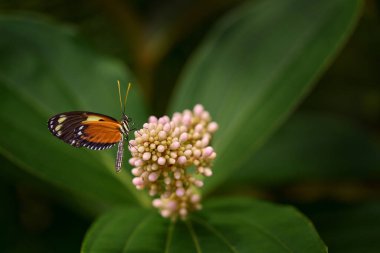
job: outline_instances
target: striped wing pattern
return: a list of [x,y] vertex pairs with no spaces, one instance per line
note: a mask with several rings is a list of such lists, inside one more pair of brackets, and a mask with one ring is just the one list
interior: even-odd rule
[[84,147],[95,150],[101,150],[111,148],[123,138],[120,124],[116,119],[102,114],[89,112],[77,111],[69,112],[58,114],[50,118],[48,122],[48,127],[52,134],[67,143],[75,147]]

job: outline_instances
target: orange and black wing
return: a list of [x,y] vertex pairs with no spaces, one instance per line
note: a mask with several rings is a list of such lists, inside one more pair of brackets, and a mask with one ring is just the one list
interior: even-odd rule
[[123,137],[120,127],[120,123],[114,118],[101,114],[89,112],[78,111],[76,112],[69,112],[58,114],[50,118],[48,122],[48,127],[52,134],[67,143],[75,147],[84,147],[96,150],[101,150],[110,148],[120,141]]

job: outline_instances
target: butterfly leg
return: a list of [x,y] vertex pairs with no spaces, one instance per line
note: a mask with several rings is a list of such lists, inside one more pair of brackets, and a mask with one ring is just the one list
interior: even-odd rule
[[123,158],[124,148],[124,138],[121,138],[121,139],[118,144],[118,147],[116,161],[115,166],[116,172],[120,172],[121,170]]

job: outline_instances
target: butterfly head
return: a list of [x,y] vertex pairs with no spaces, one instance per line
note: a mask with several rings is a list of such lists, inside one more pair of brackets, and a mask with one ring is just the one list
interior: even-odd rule
[[133,125],[134,125],[132,121],[132,118],[128,117],[127,115],[123,113],[121,123],[120,121],[121,126],[121,130],[124,135],[128,136],[129,132],[134,130]]
[[128,123],[132,122],[132,118],[128,117],[127,115],[123,113],[122,116],[122,121],[124,121]]

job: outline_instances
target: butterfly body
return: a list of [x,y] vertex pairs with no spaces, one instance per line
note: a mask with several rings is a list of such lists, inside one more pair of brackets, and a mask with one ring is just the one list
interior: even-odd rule
[[82,111],[74,111],[70,112],[66,112],[55,115],[48,120],[48,127],[51,133],[63,141],[75,147],[84,147],[95,150],[101,150],[108,149],[119,143],[116,163],[116,171],[120,171],[122,162],[124,138],[128,138],[128,135],[131,129],[130,123],[131,119],[123,113],[122,120],[119,121],[109,116],[97,113]]

